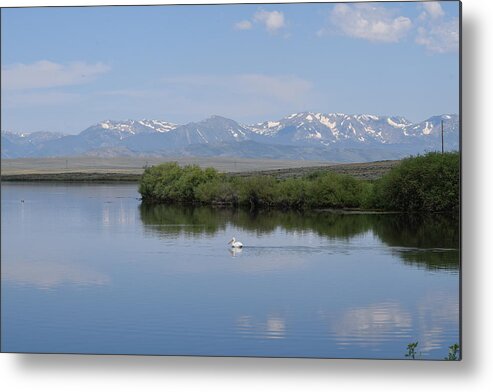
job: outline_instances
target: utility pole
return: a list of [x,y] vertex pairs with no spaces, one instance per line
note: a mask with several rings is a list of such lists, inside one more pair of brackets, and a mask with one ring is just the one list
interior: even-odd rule
[[444,154],[444,133],[443,120],[441,120],[441,142],[442,150],[442,154]]

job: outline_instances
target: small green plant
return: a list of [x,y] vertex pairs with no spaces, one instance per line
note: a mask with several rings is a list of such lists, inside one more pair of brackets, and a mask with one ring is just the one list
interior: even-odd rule
[[417,341],[407,345],[407,352],[405,355],[405,357],[409,358],[414,360],[415,358],[418,354],[416,350],[416,349],[418,345],[418,341]]
[[[448,356],[443,359],[451,361],[456,361],[460,359],[460,346],[456,343],[450,346],[449,347],[449,351]],[[405,355],[406,358],[412,359],[416,359],[417,356],[422,354],[417,352],[418,341],[411,343],[407,345],[407,351]]]
[[459,360],[459,356],[460,346],[456,343],[450,346],[449,347],[449,351],[448,356],[444,358],[445,360],[454,361]]

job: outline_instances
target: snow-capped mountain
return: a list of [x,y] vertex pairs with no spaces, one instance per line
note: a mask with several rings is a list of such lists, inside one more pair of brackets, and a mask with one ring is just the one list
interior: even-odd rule
[[459,124],[457,115],[453,115],[445,114],[446,115],[434,116],[424,121],[417,124],[412,124],[405,129],[405,135],[421,136],[436,137],[441,137],[441,123],[443,120],[444,126],[444,136],[458,134],[459,130]]
[[111,137],[115,137],[121,140],[131,136],[143,133],[155,133],[153,132],[165,133],[170,131],[176,129],[178,125],[169,122],[154,120],[144,120],[136,121],[134,120],[118,121],[105,120],[84,130],[81,134],[90,135],[105,135]]
[[24,132],[2,131],[2,137],[15,143],[31,144],[35,145],[44,142],[60,138],[66,135],[65,134],[54,132],[41,131],[30,133]]
[[283,118],[250,125],[242,125],[233,120],[218,116],[213,116],[202,121],[178,125],[166,121],[150,120],[103,121],[88,128],[77,135],[63,135],[47,132],[27,134],[2,133],[2,158],[54,156],[95,155],[104,156],[131,155],[204,156],[231,156],[294,159],[325,159],[334,161],[391,159],[441,148],[441,122],[444,122],[445,149],[456,151],[459,147],[459,120],[457,115],[450,114],[435,116],[418,123],[414,123],[401,116],[378,116],[369,114],[351,115],[340,113],[323,113],[303,112],[292,114]]
[[52,141],[63,138],[65,135],[60,133],[40,131],[31,133],[21,132],[18,133],[10,131],[1,131],[1,154],[2,158],[7,157],[18,157],[35,155],[42,150],[44,145],[48,144]]
[[[378,116],[366,114],[358,115],[350,115],[339,113],[332,113],[328,114],[307,112],[292,114],[277,121],[268,121],[250,126],[251,130],[259,135],[268,137],[277,143],[292,144],[320,144],[326,146],[343,144],[360,145],[361,143],[374,145],[385,144],[414,143],[417,136],[435,134],[442,118],[446,121],[457,124],[457,115],[453,120],[451,115],[437,116],[418,124],[414,124],[405,118],[398,116]],[[449,130],[449,132],[457,131],[455,124],[453,131]]]
[[248,128],[239,124],[233,120],[215,115],[209,118],[199,122],[193,122],[179,127],[167,135],[169,143],[175,146],[186,146],[194,144],[210,144],[231,143],[249,140],[252,138],[251,132]]

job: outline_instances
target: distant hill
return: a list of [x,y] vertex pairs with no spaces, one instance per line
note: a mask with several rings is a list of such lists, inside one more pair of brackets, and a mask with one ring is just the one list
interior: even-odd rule
[[85,156],[110,157],[168,156],[227,157],[310,160],[325,160],[335,162],[360,162],[401,158],[408,155],[441,149],[441,121],[444,121],[444,141],[446,150],[459,150],[459,117],[454,114],[437,115],[415,124],[400,116],[350,115],[340,113],[320,113],[304,112],[289,115],[279,120],[247,125],[219,116],[213,116],[202,121],[179,125],[159,120],[149,120],[103,121],[88,128],[77,135],[67,135],[49,132],[20,133],[3,131],[1,135],[1,158]]

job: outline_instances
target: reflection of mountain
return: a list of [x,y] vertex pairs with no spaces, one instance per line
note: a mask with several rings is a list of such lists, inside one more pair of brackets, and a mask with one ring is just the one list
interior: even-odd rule
[[259,234],[267,234],[279,229],[291,232],[301,232],[310,231],[327,238],[349,240],[354,237],[370,231],[384,243],[389,246],[407,263],[430,269],[458,270],[459,265],[458,258],[459,238],[459,223],[456,217],[437,215],[427,216],[407,215],[342,214],[326,212],[282,212],[271,210],[254,213],[240,209],[226,209],[206,207],[191,207],[142,204],[139,209],[145,230],[166,237],[175,237],[180,234],[191,235],[211,235],[226,229],[227,225]]

